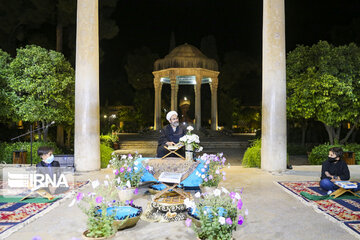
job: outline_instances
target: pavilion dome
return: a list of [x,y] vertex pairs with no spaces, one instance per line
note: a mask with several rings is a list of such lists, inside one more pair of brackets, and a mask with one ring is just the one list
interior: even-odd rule
[[169,68],[202,68],[215,71],[218,71],[218,65],[216,61],[207,57],[197,48],[189,44],[185,43],[185,44],[179,46],[173,49],[169,54],[164,57],[166,58],[156,60],[154,64],[154,71],[157,71]]

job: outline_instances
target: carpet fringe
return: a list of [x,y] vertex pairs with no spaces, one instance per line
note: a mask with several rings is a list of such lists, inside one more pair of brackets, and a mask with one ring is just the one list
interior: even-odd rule
[[309,201],[304,200],[304,198],[299,196],[280,184],[279,182],[275,181],[272,182],[277,185],[286,192],[304,204],[311,207],[315,210],[315,212],[325,215],[325,218],[335,223],[352,235],[358,239],[360,239],[360,235],[359,234],[355,232],[347,226],[346,226],[344,222],[338,220],[333,217],[320,209],[318,207],[316,204],[312,203]]
[[[13,227],[1,234],[0,235],[0,239],[4,239],[20,229],[34,221],[42,216],[46,214],[55,208],[60,205],[60,203],[64,202],[74,196],[76,192],[77,191],[73,190],[72,191],[68,193],[62,198],[53,203],[52,205],[43,210],[39,213],[24,221],[24,222]],[[76,189],[78,190],[86,186],[87,184],[86,182],[84,185]]]

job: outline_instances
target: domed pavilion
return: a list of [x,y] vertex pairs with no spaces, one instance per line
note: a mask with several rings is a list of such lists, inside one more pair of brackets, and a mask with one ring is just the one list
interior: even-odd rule
[[197,48],[189,44],[186,43],[173,49],[165,58],[155,61],[153,74],[154,76],[155,100],[154,127],[155,131],[161,129],[161,92],[163,84],[171,84],[171,110],[177,111],[177,97],[179,85],[194,85],[195,97],[195,129],[199,130],[201,127],[201,84],[209,84],[211,91],[211,130],[217,130],[218,122],[217,96],[218,80],[219,71],[218,70],[218,65],[216,61],[207,57]]

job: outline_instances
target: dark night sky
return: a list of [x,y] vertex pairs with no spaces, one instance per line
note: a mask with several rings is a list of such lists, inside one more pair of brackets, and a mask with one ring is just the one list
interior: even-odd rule
[[[113,15],[119,27],[119,34],[113,40],[103,40],[101,44],[105,54],[101,69],[102,82],[106,85],[106,81],[115,81],[124,83],[126,76],[123,66],[127,54],[142,46],[148,46],[152,52],[158,53],[161,58],[168,54],[171,32],[174,31],[177,46],[186,42],[200,48],[201,38],[210,35],[215,36],[220,62],[226,52],[239,51],[245,55],[254,59],[261,65],[262,43],[262,5],[263,1],[259,0],[167,0],[120,0]],[[321,40],[326,40],[336,45],[353,42],[360,43],[360,1],[347,0],[337,1],[313,0],[286,0],[285,4],[286,28],[286,46],[287,52],[295,48],[297,44],[311,45]]]

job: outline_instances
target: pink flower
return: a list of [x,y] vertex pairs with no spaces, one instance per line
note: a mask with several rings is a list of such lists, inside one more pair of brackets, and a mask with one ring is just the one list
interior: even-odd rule
[[207,182],[208,180],[208,178],[204,178],[204,181]]
[[185,222],[185,225],[188,227],[190,227],[192,222],[192,219],[188,218],[187,218]]
[[232,225],[232,221],[230,217],[229,217],[227,218],[226,219],[226,223],[230,225]]
[[119,174],[119,170],[117,168],[115,171],[115,175],[118,175]]
[[206,171],[204,167],[203,169],[202,167],[201,172],[205,172]]
[[213,178],[213,176],[211,175],[209,175],[209,180],[212,180]]
[[135,188],[134,193],[135,195],[138,194],[138,188]]
[[228,195],[230,195],[231,199],[234,199],[236,194],[235,192],[232,192]]
[[125,170],[125,168],[123,167],[122,168],[121,166],[120,171],[122,174]]
[[127,170],[129,172],[131,172],[132,168],[130,167],[128,167]]
[[95,203],[101,203],[103,199],[101,196],[97,196],[99,197],[96,197],[95,201],[97,202]]
[[237,205],[237,207],[240,211],[243,205],[243,203],[241,199],[239,199]]
[[76,198],[78,202],[82,200],[84,196],[84,194],[80,192],[78,193]]
[[40,236],[35,236],[31,239],[34,240],[42,240]]
[[240,215],[238,219],[238,225],[242,225],[244,220],[244,218]]

